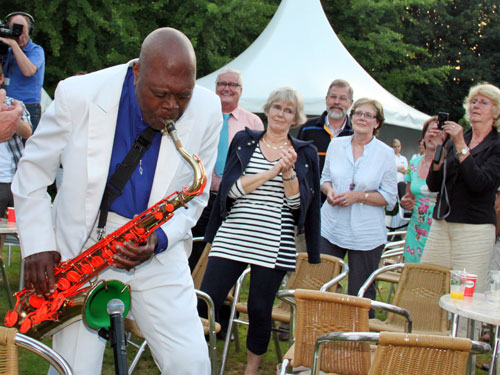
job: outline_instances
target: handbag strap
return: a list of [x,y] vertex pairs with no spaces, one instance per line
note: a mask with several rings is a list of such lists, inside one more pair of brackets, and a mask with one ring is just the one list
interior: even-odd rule
[[117,197],[121,195],[126,184],[139,163],[144,154],[150,146],[155,136],[159,131],[148,126],[136,139],[135,142],[123,160],[118,166],[113,174],[109,179],[106,185],[100,207],[100,213],[97,230],[99,240],[103,238],[105,233],[105,226],[110,206]]

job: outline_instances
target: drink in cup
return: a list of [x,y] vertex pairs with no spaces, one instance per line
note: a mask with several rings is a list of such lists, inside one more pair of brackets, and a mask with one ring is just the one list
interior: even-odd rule
[[465,271],[457,270],[450,270],[450,297],[453,299],[463,299],[465,290],[467,273]]
[[466,278],[466,282],[464,294],[465,297],[473,297],[474,292],[477,279],[477,275],[467,273]]
[[485,293],[487,300],[491,303],[500,305],[500,271],[496,270],[491,270],[488,274],[488,278]]

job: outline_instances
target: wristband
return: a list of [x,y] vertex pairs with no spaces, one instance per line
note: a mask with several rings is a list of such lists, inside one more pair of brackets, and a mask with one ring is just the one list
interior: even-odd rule
[[291,181],[296,179],[296,173],[294,173],[288,178],[283,177],[282,180],[288,182],[286,181]]
[[360,205],[362,205],[366,203],[368,201],[369,193],[365,192],[364,195],[364,200],[360,202]]

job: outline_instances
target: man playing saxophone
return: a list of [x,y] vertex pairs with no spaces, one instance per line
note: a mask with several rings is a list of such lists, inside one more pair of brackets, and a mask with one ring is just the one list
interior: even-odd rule
[[[53,271],[54,265],[74,257],[97,241],[96,229],[102,199],[106,184],[135,143],[138,136],[147,128],[162,130],[167,119],[175,121],[179,138],[186,150],[200,156],[210,177],[215,162],[219,131],[222,124],[221,105],[216,95],[196,85],[196,59],[192,45],[185,35],[171,28],[162,28],[154,31],[144,40],[138,60],[85,75],[68,78],[58,85],[54,101],[42,118],[36,134],[29,141],[12,186],[15,202],[17,222],[25,265],[25,285],[36,289],[38,295],[47,295],[56,289]],[[190,228],[196,223],[208,198],[207,191],[175,212],[173,217],[151,235],[146,244],[136,246],[128,242],[117,246],[113,266],[99,275],[100,279],[118,279],[130,285],[132,293],[131,311],[163,374],[210,374],[207,348],[196,308],[196,300],[186,254],[191,248]],[[172,139],[157,132],[119,196],[110,204],[106,224],[107,235],[164,197],[192,183],[194,171],[177,152]],[[79,321],[64,328],[53,336],[53,347],[67,360],[77,375],[94,375],[100,373],[105,342]],[[64,172],[61,186],[52,205],[45,188],[53,182],[60,162]]]

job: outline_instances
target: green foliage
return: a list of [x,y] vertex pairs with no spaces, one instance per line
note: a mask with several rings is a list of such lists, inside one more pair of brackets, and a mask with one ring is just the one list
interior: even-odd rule
[[14,10],[22,9],[32,14],[36,20],[36,27],[33,40],[44,47],[46,54],[45,86],[51,94],[60,80],[81,71],[93,71],[131,60],[139,55],[141,43],[146,35],[158,27],[169,26],[183,31],[191,40],[197,52],[199,77],[207,74],[233,59],[258,37],[271,18],[278,4],[278,0],[258,0],[249,2],[244,0],[215,1],[199,0],[186,1],[182,0],[124,2],[120,0],[35,0],[28,4],[24,2],[8,0],[5,9]]
[[[346,47],[361,65],[384,87],[402,100],[427,113],[435,113],[442,110],[450,112],[452,119],[458,120],[464,113],[461,103],[471,85],[480,81],[487,81],[499,85],[500,73],[496,65],[500,57],[500,25],[498,0],[471,1],[467,0],[323,0],[322,5],[331,24]],[[128,61],[138,56],[142,41],[147,34],[158,27],[171,26],[183,31],[192,41],[197,54],[198,77],[204,76],[234,59],[258,37],[273,15],[280,0],[162,0],[126,2],[119,0],[34,0],[28,3],[18,0],[3,0],[2,7],[5,13],[16,10],[25,10],[34,15],[36,22],[34,40],[45,48],[47,58],[45,84],[51,94],[59,80],[80,71],[92,71]]]

